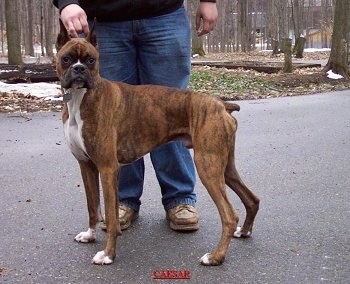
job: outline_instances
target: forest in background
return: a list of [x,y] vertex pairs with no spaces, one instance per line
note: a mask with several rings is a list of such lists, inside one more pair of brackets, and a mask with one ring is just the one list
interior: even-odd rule
[[[231,99],[252,99],[305,94],[350,88],[349,58],[350,0],[218,0],[219,19],[216,29],[207,36],[198,38],[193,31],[192,44],[195,53],[202,50],[207,56],[194,58],[191,79],[190,88]],[[58,78],[55,69],[54,43],[58,32],[58,10],[52,6],[51,0],[0,0],[0,82],[10,83],[10,92],[0,89],[0,111],[26,110],[33,111],[40,109],[50,110],[54,107],[61,107],[60,103],[53,106],[52,101],[43,99],[33,99],[32,93],[34,85],[24,87],[31,92],[23,97],[22,91],[14,91],[13,83],[57,82]],[[303,43],[305,48],[331,48],[326,51],[306,52],[303,59],[291,54],[299,39],[304,39]],[[199,0],[185,0],[189,18],[193,23]],[[318,67],[310,68],[315,59],[322,59],[323,63]],[[226,64],[207,66],[210,60]],[[329,71],[341,79],[335,80],[328,76]],[[271,58],[275,51],[279,52],[276,57]],[[197,66],[199,60],[206,66]],[[309,68],[298,69],[307,64]],[[288,46],[288,52],[281,50]],[[236,64],[238,69],[230,68]],[[267,70],[273,70],[271,74]],[[324,65],[327,58],[328,62]]]
[[[216,29],[211,34],[200,39],[205,52],[230,52],[239,51],[248,52],[255,49],[272,49],[273,41],[277,41],[288,36],[294,40],[302,34],[306,39],[305,47],[318,48],[326,48],[330,46],[333,25],[334,5],[334,0],[224,0],[220,0],[217,4],[219,12],[219,21]],[[7,51],[5,1],[11,2],[12,11],[8,11],[12,21],[18,21],[18,28],[11,30],[21,45],[21,54],[34,56],[36,52],[47,56],[53,55],[55,37],[58,32],[58,11],[49,0],[0,0],[0,32],[1,54],[5,55]],[[185,4],[192,23],[199,0],[186,0]]]
[[[223,52],[248,52],[258,49],[272,49],[274,53],[282,51],[292,45],[296,46],[301,45],[301,50],[305,47],[325,48],[333,46],[336,51],[332,52],[330,58],[334,61],[341,61],[348,63],[349,46],[350,6],[349,0],[220,0],[217,4],[219,12],[219,20],[215,31],[204,37],[197,37],[194,31],[192,38],[192,46],[194,51],[199,54]],[[0,0],[0,33],[1,55],[7,56],[10,64],[22,64],[21,56],[46,56],[53,59],[54,53],[54,43],[58,30],[58,11],[49,0]],[[193,24],[199,0],[184,0],[190,20]],[[339,69],[339,62],[328,65],[338,70],[340,74],[347,73],[343,66]]]

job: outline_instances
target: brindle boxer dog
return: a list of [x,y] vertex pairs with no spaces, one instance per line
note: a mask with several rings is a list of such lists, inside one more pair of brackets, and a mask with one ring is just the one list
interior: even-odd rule
[[[79,163],[86,193],[89,216],[89,228],[75,237],[76,241],[85,243],[95,241],[100,209],[99,182],[100,177],[103,190],[107,231],[105,248],[93,257],[92,262],[96,264],[111,264],[116,256],[116,239],[121,233],[118,217],[118,174],[121,166],[132,162],[143,156],[158,146],[176,139],[182,139],[187,147],[192,147],[194,152],[194,160],[199,177],[217,206],[221,218],[222,226],[221,238],[216,248],[210,253],[205,254],[199,261],[204,265],[218,265],[223,262],[232,237],[250,237],[252,230],[253,222],[259,208],[259,200],[242,181],[236,169],[234,152],[237,121],[229,113],[239,110],[239,106],[233,103],[224,102],[215,97],[194,92],[153,85],[134,86],[119,82],[108,81],[99,75],[99,55],[94,26],[86,38],[70,38],[61,22],[61,30],[57,39],[57,72],[64,94],[65,105],[62,114],[65,134],[69,147]],[[225,184],[229,186],[241,199],[246,209],[246,218],[242,228],[237,227],[238,215],[230,203],[226,194]]]

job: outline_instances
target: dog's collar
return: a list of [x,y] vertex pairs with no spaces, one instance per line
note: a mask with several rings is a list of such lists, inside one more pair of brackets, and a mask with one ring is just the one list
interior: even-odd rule
[[70,89],[63,89],[63,102],[68,102],[72,99],[72,95]]

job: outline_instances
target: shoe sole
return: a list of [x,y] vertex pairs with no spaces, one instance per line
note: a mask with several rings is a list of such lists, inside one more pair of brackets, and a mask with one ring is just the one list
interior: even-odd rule
[[198,223],[196,224],[186,224],[182,225],[176,224],[170,221],[169,225],[172,230],[177,231],[195,231],[199,229],[199,227]]

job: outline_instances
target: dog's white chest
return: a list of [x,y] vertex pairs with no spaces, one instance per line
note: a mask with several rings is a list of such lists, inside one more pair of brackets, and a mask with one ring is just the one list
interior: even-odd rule
[[88,160],[88,155],[84,144],[84,140],[82,136],[83,121],[80,115],[80,106],[83,98],[87,90],[84,88],[76,90],[72,90],[72,96],[71,100],[67,102],[69,117],[64,123],[64,132],[67,143],[74,156],[79,160]]

